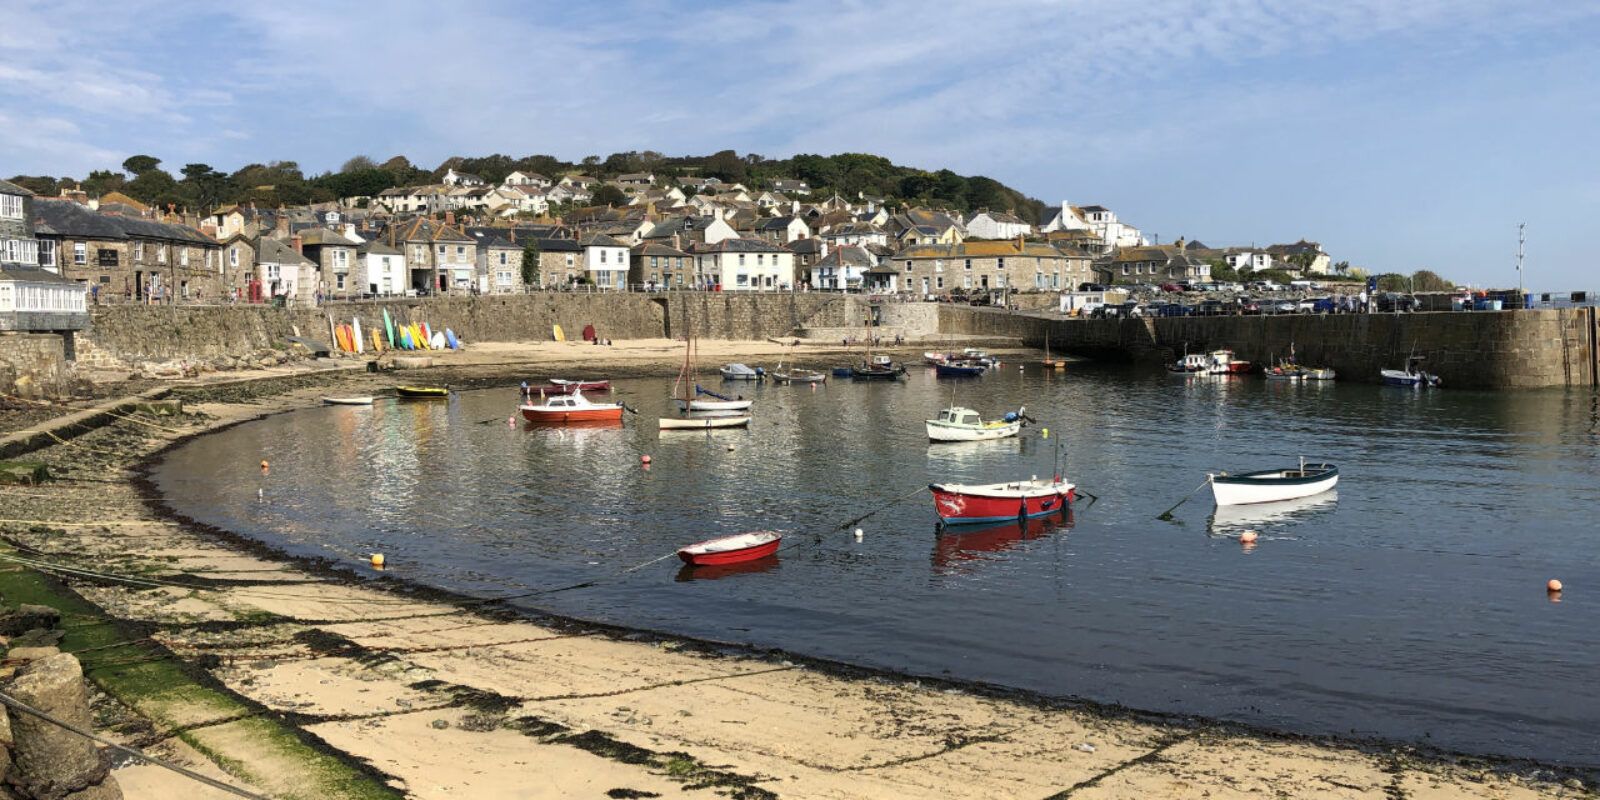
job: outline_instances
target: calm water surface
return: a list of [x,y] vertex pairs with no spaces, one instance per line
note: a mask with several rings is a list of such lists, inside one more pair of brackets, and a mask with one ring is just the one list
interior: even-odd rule
[[[485,596],[553,589],[601,577],[600,585],[526,600],[558,614],[785,649],[872,666],[988,682],[1152,710],[1204,715],[1300,732],[1378,735],[1463,750],[1600,766],[1600,628],[1595,611],[1600,585],[1593,503],[1600,476],[1600,398],[1587,391],[1492,393],[1264,382],[1260,378],[1189,380],[1132,368],[1086,367],[1065,375],[1009,365],[980,379],[938,379],[917,367],[903,384],[730,385],[758,399],[751,430],[658,433],[654,419],[667,409],[671,380],[620,381],[614,394],[644,412],[615,429],[508,426],[516,389],[473,391],[442,401],[380,401],[376,406],[312,408],[232,428],[176,449],[154,475],[175,510],[300,554],[366,561],[366,553],[385,552],[393,575]],[[901,499],[932,481],[990,482],[1055,472],[1100,497],[1065,520],[940,532],[926,491]],[[1338,493],[1283,509],[1215,514],[1208,492],[1197,495],[1164,523],[1155,518],[1213,472],[1286,466],[1300,455],[1340,465]],[[1021,405],[1051,433],[995,442],[929,445],[920,423],[953,399],[993,416]],[[756,528],[784,531],[787,545],[776,558],[741,569],[694,573],[670,559],[622,574],[687,543]],[[841,525],[872,510],[860,542]],[[1246,549],[1234,537],[1245,527],[1261,531],[1260,544]],[[1569,586],[1558,604],[1543,589],[1553,576]]]

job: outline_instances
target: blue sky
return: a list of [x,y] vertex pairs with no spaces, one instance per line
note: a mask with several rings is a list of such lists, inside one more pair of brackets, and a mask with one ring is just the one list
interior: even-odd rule
[[0,174],[85,175],[137,153],[155,155],[172,172],[193,161],[230,171],[252,162],[296,160],[308,174],[335,169],[352,155],[405,156],[428,169],[452,155],[548,153],[569,160],[630,150],[702,155],[729,148],[778,158],[798,153],[871,152],[908,166],[990,176],[1048,203],[1103,204],[1164,243],[1183,235],[1214,246],[1317,240],[1337,259],[1375,271],[1434,270],[1464,283],[1515,287],[1516,222],[1529,223],[1525,283],[1534,290],[1600,289],[1588,236],[1599,208],[1600,3],[1481,0],[1209,0],[1077,0],[1069,2],[671,2],[574,3],[300,2],[221,4],[0,0]]

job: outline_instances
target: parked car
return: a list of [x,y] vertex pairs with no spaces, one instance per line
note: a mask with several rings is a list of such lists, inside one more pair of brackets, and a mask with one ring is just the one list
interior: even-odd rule
[[1307,298],[1295,301],[1295,313],[1315,313],[1318,300]]
[[1163,317],[1192,316],[1194,313],[1194,309],[1188,306],[1176,303],[1163,304],[1156,310],[1156,314]]
[[1224,315],[1230,313],[1230,309],[1226,308],[1222,300],[1204,300],[1195,309],[1196,315],[1209,316]]
[[1339,301],[1332,297],[1324,297],[1313,300],[1313,313],[1337,313],[1340,309]]
[[1260,303],[1256,300],[1252,298],[1242,296],[1237,298],[1236,302],[1238,310],[1242,314],[1259,314],[1263,312]]
[[1175,283],[1164,283],[1159,286],[1160,291],[1165,292],[1177,292],[1184,291],[1184,288]]
[[1296,303],[1286,300],[1270,300],[1262,303],[1261,306],[1262,313],[1271,314],[1291,314],[1296,312]]
[[1104,284],[1084,282],[1079,284],[1078,291],[1083,292],[1098,292],[1108,290]]
[[1383,292],[1374,297],[1376,309],[1381,312],[1409,312],[1417,310],[1418,300],[1413,296],[1397,292]]

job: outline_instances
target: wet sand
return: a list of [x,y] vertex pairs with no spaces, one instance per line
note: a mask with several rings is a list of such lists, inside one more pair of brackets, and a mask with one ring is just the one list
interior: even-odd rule
[[[257,382],[219,374],[187,402],[184,417],[134,417],[27,456],[50,464],[59,482],[0,490],[0,530],[8,539],[102,571],[183,580],[187,585],[150,588],[68,579],[77,592],[119,618],[150,624],[156,640],[188,663],[202,665],[228,689],[301,726],[343,757],[365,761],[407,797],[555,798],[676,796],[696,785],[721,796],[803,798],[1134,798],[1157,797],[1512,798],[1589,796],[1579,777],[1532,764],[1426,753],[1405,745],[1306,738],[850,668],[796,656],[552,619],[527,620],[486,607],[348,578],[373,569],[367,563],[314,563],[289,559],[168,517],[138,481],[138,464],[173,442],[219,427],[319,402],[326,394],[382,391],[398,382],[516,382],[526,379],[675,374],[682,357],[682,344],[661,340],[598,346],[579,343],[479,344],[459,353],[436,354],[436,369],[372,374],[356,368],[311,372],[304,363],[251,374]],[[202,701],[124,699],[152,720],[157,734],[139,737],[140,745],[273,797],[325,796],[308,765],[297,763]],[[781,355],[816,366],[844,358],[839,345],[783,347],[771,342],[701,342],[700,364],[737,360],[770,366]],[[228,796],[151,766],[129,766],[115,771],[129,798]],[[178,738],[218,756],[221,769]]]

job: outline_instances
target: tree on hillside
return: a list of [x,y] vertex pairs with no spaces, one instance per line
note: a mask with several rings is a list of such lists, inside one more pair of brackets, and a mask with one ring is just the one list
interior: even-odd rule
[[1332,266],[1333,271],[1337,274],[1343,275],[1349,272],[1351,268],[1348,260],[1336,262]]
[[125,171],[136,177],[157,168],[162,160],[146,155],[134,155],[125,160],[122,165]]
[[57,194],[61,185],[70,185],[71,181],[64,178],[60,185],[55,178],[47,176],[34,176],[19,175],[9,178],[10,182],[27,189],[41,196],[52,196]]
[[1241,279],[1238,271],[1221,258],[1213,258],[1205,260],[1210,266],[1210,277],[1216,281],[1239,282]]
[[229,179],[229,176],[203,163],[186,164],[182,171],[184,177],[180,183],[191,198],[197,211],[206,213],[222,204],[237,194],[236,188]]
[[341,174],[378,169],[378,165],[371,157],[364,155],[357,155],[344,162],[339,171]]
[[705,174],[709,177],[715,177],[726,182],[743,182],[746,178],[746,163],[740,159],[734,150],[729,149],[714,154],[707,158],[705,165]]
[[186,199],[178,191],[177,181],[164,170],[152,168],[139,173],[133,180],[128,182],[123,191],[129,196],[144,203],[155,205],[165,205],[169,203],[182,203]]
[[601,184],[594,189],[590,204],[597,206],[603,205],[610,206],[624,206],[628,204],[628,197],[621,189],[609,184]]
[[98,170],[90,172],[88,177],[81,184],[82,189],[92,197],[98,197],[114,191],[121,191],[125,186],[127,179],[122,173],[108,170]]
[[540,266],[541,252],[536,240],[529,240],[523,247],[521,262],[521,279],[525,287],[534,287],[540,283]]

